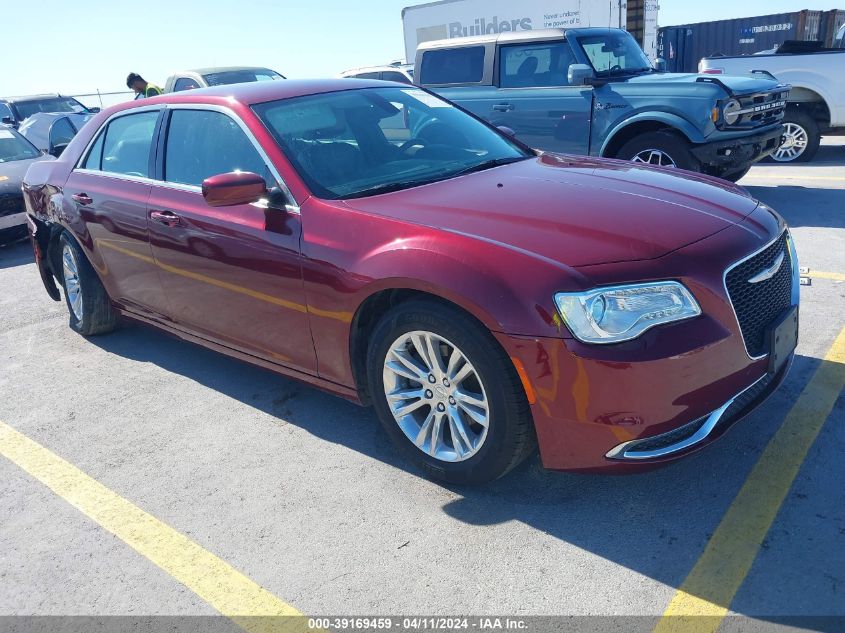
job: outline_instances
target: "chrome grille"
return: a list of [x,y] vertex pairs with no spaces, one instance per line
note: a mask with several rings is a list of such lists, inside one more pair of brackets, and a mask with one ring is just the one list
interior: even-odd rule
[[[729,269],[725,276],[725,285],[737,317],[748,354],[753,357],[763,357],[767,352],[767,329],[791,304],[793,277],[792,269],[793,265],[787,243],[787,234],[785,230],[778,239],[764,249]],[[750,279],[773,266],[782,253],[784,262],[773,276],[757,283],[750,283]]]

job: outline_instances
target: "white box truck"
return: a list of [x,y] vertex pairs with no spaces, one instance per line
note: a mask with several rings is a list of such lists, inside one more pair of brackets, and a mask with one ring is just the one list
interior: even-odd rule
[[518,31],[548,28],[611,27],[628,29],[650,57],[656,58],[656,45],[658,0],[524,0],[517,2],[510,0],[442,0],[403,8],[402,13],[406,60],[412,64],[418,44],[427,41],[497,33],[504,31]]

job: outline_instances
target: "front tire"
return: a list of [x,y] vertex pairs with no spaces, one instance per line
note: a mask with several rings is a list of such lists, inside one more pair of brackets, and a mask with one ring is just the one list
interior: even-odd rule
[[675,167],[691,171],[701,171],[701,164],[691,153],[689,143],[676,133],[667,131],[645,133],[635,137],[624,144],[617,153],[616,158],[627,160],[637,163],[668,167]]
[[110,332],[114,330],[117,324],[117,317],[102,283],[85,255],[74,239],[68,233],[62,233],[59,239],[62,277],[62,284],[70,318],[69,327],[83,336],[91,336]]
[[796,108],[789,108],[786,113],[782,122],[785,128],[784,133],[786,139],[783,145],[770,155],[773,161],[782,163],[793,162],[809,162],[816,154],[820,144],[821,136],[818,124],[813,118],[806,113]]
[[396,445],[429,477],[455,484],[482,484],[500,477],[512,469],[534,450],[536,444],[530,410],[523,388],[513,364],[493,336],[477,322],[459,310],[430,301],[412,301],[398,305],[384,316],[373,332],[368,351],[368,384],[380,422]]

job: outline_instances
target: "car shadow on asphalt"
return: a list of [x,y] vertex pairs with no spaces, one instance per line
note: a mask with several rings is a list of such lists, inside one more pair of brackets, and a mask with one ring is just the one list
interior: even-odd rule
[[744,186],[747,191],[754,197],[770,206],[783,216],[790,227],[845,228],[845,189],[819,188],[780,184],[776,186]]
[[[441,508],[451,518],[477,527],[517,521],[672,587],[679,587],[692,567],[768,441],[821,361],[812,357],[797,356],[786,382],[768,401],[714,445],[659,470],[629,476],[571,475],[544,470],[536,454],[499,481],[477,488],[446,486],[457,497]],[[89,339],[103,350],[138,361],[153,363],[294,425],[323,440],[340,445],[410,474],[421,476],[390,443],[372,412],[320,391],[143,326],[130,325],[108,336]],[[772,571],[778,579],[792,578],[794,599],[788,604],[770,603],[764,593],[744,598],[745,613],[824,613],[815,583],[794,576],[788,567]],[[839,460],[827,469],[833,482],[845,480],[845,462]]]
[[16,267],[34,262],[34,256],[31,245],[27,239],[13,243],[4,245],[0,245],[0,269]]

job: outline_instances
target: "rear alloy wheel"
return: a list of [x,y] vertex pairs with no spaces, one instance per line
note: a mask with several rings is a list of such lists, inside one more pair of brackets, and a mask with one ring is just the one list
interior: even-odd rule
[[688,142],[675,133],[666,131],[648,132],[635,137],[623,145],[617,153],[616,158],[627,160],[637,163],[696,171],[700,171],[700,162],[692,155]]
[[536,444],[530,410],[522,385],[512,362],[492,335],[476,321],[457,309],[430,301],[415,301],[400,304],[384,316],[373,332],[368,354],[368,385],[381,423],[392,440],[430,477],[457,484],[478,484],[488,482],[508,472],[534,450]]
[[112,307],[108,296],[93,268],[76,242],[66,232],[60,236],[61,258],[61,279],[70,318],[69,325],[73,330],[85,336],[89,336],[109,332],[115,329],[118,317]]
[[814,157],[818,150],[821,138],[817,122],[807,114],[795,108],[788,110],[782,122],[784,126],[784,142],[771,156],[772,160],[779,162],[808,162]]

